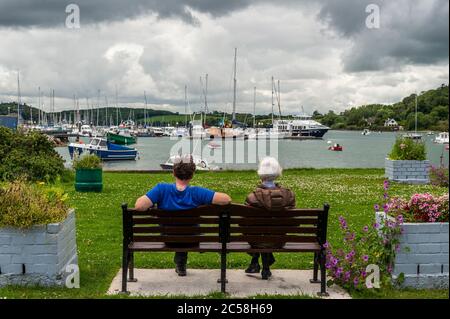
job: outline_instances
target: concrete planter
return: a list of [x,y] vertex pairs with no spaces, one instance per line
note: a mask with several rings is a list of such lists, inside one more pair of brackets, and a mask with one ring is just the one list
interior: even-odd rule
[[[10,227],[0,228],[0,287],[8,285],[28,285],[51,286],[64,286],[66,277],[70,274],[66,272],[66,266],[70,264],[77,265],[77,254],[75,220],[75,213],[72,209],[65,220],[59,223],[33,226],[31,229],[22,230]],[[71,274],[74,270],[69,270]]]
[[[400,238],[400,250],[396,255],[395,263],[393,273],[393,280],[397,279],[402,272],[405,279],[401,287],[422,288],[437,288],[448,289],[449,285],[449,223],[405,223],[402,225],[404,232]],[[386,218],[385,212],[376,212],[376,219],[382,226],[382,220]]]
[[409,160],[391,160],[387,158],[385,160],[385,175],[389,180],[403,183],[416,184],[426,184],[430,182],[429,177],[430,161],[428,160],[421,161]]

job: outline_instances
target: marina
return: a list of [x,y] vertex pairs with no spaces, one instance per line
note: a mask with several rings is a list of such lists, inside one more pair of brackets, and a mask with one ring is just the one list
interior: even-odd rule
[[[404,133],[385,132],[363,135],[358,131],[338,131],[330,130],[323,139],[306,140],[286,139],[277,139],[279,161],[286,168],[380,168],[384,167],[385,158],[397,136]],[[178,143],[194,143],[196,154],[206,154],[212,158],[217,151],[222,155],[227,151],[223,143],[230,143],[234,152],[232,162],[215,163],[208,161],[210,165],[215,164],[223,170],[242,170],[255,169],[258,163],[250,161],[253,157],[249,155],[248,150],[254,147],[258,140],[228,140],[214,139],[214,147],[208,147],[210,139],[197,139],[193,141],[188,139],[165,137],[137,138],[137,143],[131,146],[139,150],[139,159],[132,161],[109,161],[104,163],[104,169],[109,170],[137,171],[156,170],[161,170],[160,164],[165,162],[171,154],[172,147]],[[435,135],[428,135],[423,137],[428,153],[428,159],[435,165],[439,165],[443,155],[443,163],[448,163],[449,153],[444,144],[434,143]],[[67,147],[56,147],[57,152],[66,160],[66,165],[71,166],[70,154]],[[330,152],[328,149],[331,145],[338,144],[344,146],[344,152]],[[86,143],[90,142],[88,137],[80,137]],[[244,163],[237,163],[237,159],[245,159]]]

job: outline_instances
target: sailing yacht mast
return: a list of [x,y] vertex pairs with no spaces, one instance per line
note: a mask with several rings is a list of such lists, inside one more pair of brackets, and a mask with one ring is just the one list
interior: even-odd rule
[[274,78],[273,75],[271,79],[272,87],[272,109],[271,113],[272,127],[273,129],[274,119]]
[[147,125],[147,102],[146,91],[144,91],[145,109],[144,107],[144,127],[148,126]]
[[415,134],[417,134],[417,112],[418,100],[417,93],[416,91],[415,98]]
[[119,125],[119,114],[118,101],[118,97],[117,84],[115,87],[115,94],[116,110],[116,123],[118,127]]
[[278,88],[277,97],[279,112],[279,117],[280,121],[282,119],[281,108],[281,98],[280,94],[281,96],[280,89],[280,80],[278,80]]
[[19,127],[20,121],[20,71],[18,71],[17,76],[17,81],[18,89],[17,94],[18,92],[17,98],[18,96],[17,103],[17,128]]
[[185,115],[185,128],[187,128],[187,85],[185,85],[185,113],[184,111]]
[[41,123],[41,98],[40,85],[38,88],[38,124],[40,127]]
[[233,123],[236,119],[236,87],[237,81],[236,77],[237,69],[237,48],[235,48],[234,65],[234,80],[233,99],[233,106],[232,121]]
[[256,112],[256,85],[254,88],[254,92],[253,107],[253,128],[255,128],[255,124],[256,118],[255,120]]
[[100,101],[100,89],[98,89],[97,100],[96,121],[96,127],[98,127],[99,123],[99,117]]

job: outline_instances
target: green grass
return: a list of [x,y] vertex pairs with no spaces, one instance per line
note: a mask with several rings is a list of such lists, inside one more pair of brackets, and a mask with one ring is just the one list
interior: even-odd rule
[[[76,209],[78,254],[81,277],[81,289],[69,289],[55,288],[47,289],[36,287],[9,287],[0,289],[0,297],[17,298],[103,298],[113,278],[121,267],[121,203],[126,202],[133,206],[135,200],[158,182],[172,182],[172,176],[166,173],[150,174],[115,173],[104,173],[104,191],[100,193],[76,193],[72,183],[63,184],[70,197],[70,205]],[[371,222],[374,216],[373,205],[381,200],[383,192],[382,188],[384,171],[379,169],[303,169],[299,170],[286,170],[280,182],[295,191],[298,207],[320,207],[327,201],[331,207],[329,221],[328,238],[332,244],[339,241],[338,219],[340,215],[346,217],[350,225],[360,228]],[[256,172],[231,172],[198,173],[192,183],[231,194],[234,202],[242,203],[247,195],[257,184]],[[378,292],[372,291],[353,295],[358,298],[448,298],[448,292],[436,290],[414,291],[383,290]],[[136,268],[173,268],[172,253],[140,253],[135,256]],[[287,254],[276,254],[277,261],[273,268],[296,269],[312,269],[312,256],[308,254]],[[416,192],[430,192],[436,194],[446,193],[447,189],[424,185],[415,185],[393,184],[390,190],[391,195],[408,196]],[[189,257],[188,268],[219,268],[220,264],[219,255],[214,253],[199,254],[193,253]],[[243,269],[249,261],[247,254],[229,254],[227,267]],[[213,294],[208,298],[219,298],[224,296]]]

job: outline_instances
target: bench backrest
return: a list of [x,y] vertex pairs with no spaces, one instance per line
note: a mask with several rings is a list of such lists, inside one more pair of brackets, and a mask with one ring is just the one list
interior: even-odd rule
[[325,204],[322,209],[289,209],[277,211],[262,209],[243,205],[233,204],[227,208],[228,216],[227,224],[229,225],[228,242],[272,243],[277,244],[289,242],[296,243],[303,242],[317,242],[323,245],[326,240],[326,236],[329,205]]
[[155,242],[180,243],[220,242],[219,230],[221,208],[214,205],[208,206],[204,206],[189,210],[177,211],[166,211],[157,209],[153,209],[143,212],[129,209],[126,204],[122,205],[124,238],[128,242]]
[[123,216],[123,226],[124,244],[132,242],[159,242],[174,243],[227,242],[273,243],[278,244],[288,242],[296,243],[303,242],[317,242],[322,245],[326,242],[327,226],[329,205],[325,204],[322,209],[291,209],[275,211],[234,204],[223,206],[210,205],[182,211],[168,211],[153,209],[143,212],[128,208],[126,204],[122,204]]

